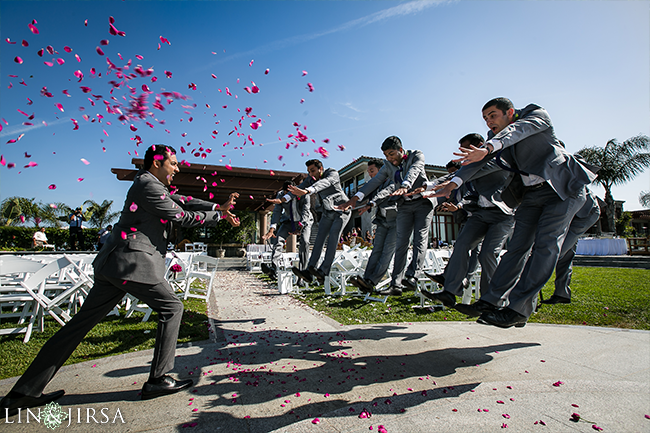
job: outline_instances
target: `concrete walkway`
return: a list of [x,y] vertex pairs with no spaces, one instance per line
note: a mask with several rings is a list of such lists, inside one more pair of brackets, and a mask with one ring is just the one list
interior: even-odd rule
[[[146,379],[152,351],[138,352],[64,367],[45,391],[65,389],[67,394],[57,402],[72,416],[59,427],[60,431],[163,432],[370,432],[405,432],[495,432],[499,431],[532,432],[594,432],[593,424],[608,432],[650,432],[650,361],[650,332],[602,328],[529,324],[525,328],[504,330],[469,322],[398,323],[375,325],[344,326],[324,317],[245,272],[221,272],[208,309],[212,324],[212,341],[178,348],[175,372],[180,378],[196,378],[196,386],[187,392],[148,401],[139,401],[139,390]],[[21,432],[46,431],[45,426],[23,416],[0,420],[0,432]],[[4,395],[16,379],[0,381],[0,395]],[[364,408],[373,415],[369,418],[359,418]],[[583,420],[571,422],[571,414],[578,413]]]

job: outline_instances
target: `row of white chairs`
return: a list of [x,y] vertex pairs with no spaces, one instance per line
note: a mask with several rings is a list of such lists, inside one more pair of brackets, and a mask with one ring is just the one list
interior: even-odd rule
[[[44,318],[47,314],[63,326],[81,306],[94,283],[92,263],[95,254],[55,255],[36,255],[23,257],[8,255],[0,257],[0,322],[4,319],[18,320],[15,327],[0,329],[0,335],[24,333],[24,343],[28,342],[34,329],[44,330]],[[179,296],[184,299],[192,298],[207,299],[210,295],[215,279],[218,260],[201,253],[179,253],[171,252],[166,260],[167,266],[166,277]],[[142,303],[134,296],[127,294],[122,301],[110,314],[120,315],[120,306],[126,310],[125,316],[130,317],[135,311],[144,313],[142,321],[147,321],[153,310],[147,305]],[[180,265],[181,271],[176,273],[171,270],[174,264]],[[198,280],[204,280],[204,285],[192,284]]]

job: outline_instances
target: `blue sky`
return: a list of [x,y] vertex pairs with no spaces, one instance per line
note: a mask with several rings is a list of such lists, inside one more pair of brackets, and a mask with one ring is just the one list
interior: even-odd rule
[[[507,95],[519,108],[533,102],[547,108],[559,136],[573,153],[586,146],[603,145],[611,138],[624,140],[640,133],[650,135],[650,2],[638,1],[529,1],[394,2],[390,1],[220,2],[122,1],[104,2],[4,1],[0,1],[0,154],[16,167],[0,166],[0,199],[15,195],[76,206],[87,200],[114,200],[114,210],[121,209],[129,183],[117,181],[110,168],[132,168],[131,158],[153,143],[164,143],[189,150],[201,147],[212,150],[205,159],[186,153],[179,156],[191,163],[226,164],[270,170],[305,171],[304,163],[321,145],[330,153],[324,165],[339,168],[361,155],[380,155],[379,146],[385,137],[398,134],[407,149],[423,149],[428,163],[444,165],[451,159],[459,138],[469,132],[487,133],[479,108],[490,98]],[[138,64],[155,75],[126,80],[139,96],[149,87],[147,119],[120,121],[117,114],[107,113],[104,103],[126,106],[131,95],[125,84],[112,90],[111,80],[120,81],[114,70],[109,73],[106,59],[132,73]],[[649,170],[632,182],[614,189],[614,198],[626,201],[626,210],[639,209],[638,192],[650,189]],[[188,98],[167,104],[163,96],[164,112],[152,107],[157,93],[174,91]],[[124,37],[109,34],[109,16],[118,30],[127,33]],[[309,141],[295,142],[296,122]],[[38,56],[37,51],[50,45],[59,53]],[[257,84],[260,93],[248,94],[243,88]],[[260,118],[261,126],[255,131],[249,126]],[[81,83],[73,73],[79,69],[84,74]],[[53,97],[40,96],[44,85]],[[138,147],[133,139],[137,133],[143,140]],[[38,35],[29,29],[33,19]],[[93,89],[84,94],[81,85]],[[97,54],[98,45],[106,55]]]

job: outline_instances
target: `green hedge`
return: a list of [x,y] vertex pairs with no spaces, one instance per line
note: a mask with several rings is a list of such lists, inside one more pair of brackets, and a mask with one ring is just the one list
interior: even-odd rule
[[[0,226],[0,250],[18,251],[23,250],[32,250],[32,240],[37,228],[33,227],[24,227]],[[68,247],[69,233],[68,229],[46,227],[45,232],[49,244],[54,244],[58,250],[63,249],[67,251]],[[93,228],[84,228],[85,250],[95,250],[96,246],[99,229]]]

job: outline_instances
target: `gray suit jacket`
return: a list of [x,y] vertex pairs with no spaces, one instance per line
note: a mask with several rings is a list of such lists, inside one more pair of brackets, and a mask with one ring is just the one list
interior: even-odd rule
[[395,220],[397,215],[397,204],[395,200],[391,200],[390,194],[395,191],[396,187],[394,183],[391,179],[386,179],[383,184],[379,186],[376,190],[372,192],[366,197],[364,199],[373,204],[376,209],[375,220],[379,220],[382,219],[388,222],[391,222]]
[[316,182],[310,175],[297,187],[302,189],[313,188],[313,191],[318,194],[322,204],[323,210],[335,211],[335,206],[345,203],[349,200],[347,196],[344,192],[341,186],[338,172],[332,168],[325,169],[320,179]]
[[[291,222],[291,213],[293,213],[293,222],[301,222],[305,226],[313,222],[313,217],[310,208],[310,195],[306,195],[301,197],[295,197],[291,195],[292,199],[289,201],[275,205],[273,211],[271,219],[271,226],[276,226],[285,222]],[[276,196],[276,198],[280,199],[286,195],[283,191],[279,191]]]
[[[398,168],[387,160],[384,161],[384,164],[377,174],[358,191],[365,196],[378,189],[388,178],[396,184],[396,189],[403,187],[411,191],[423,185],[428,181],[425,170],[425,161],[424,154],[418,150],[407,151],[406,157]],[[402,181],[399,183],[396,174],[399,170]],[[430,198],[434,206],[438,203],[436,198]],[[419,194],[412,197],[414,199],[423,197]]]
[[[596,175],[582,164],[572,155],[565,150],[555,135],[549,115],[541,106],[531,104],[522,109],[516,111],[516,120],[494,136],[491,130],[488,134],[488,140],[493,139],[499,140],[503,147],[499,157],[509,163],[512,168],[528,174],[533,174],[546,180],[562,200],[575,194],[595,179]],[[484,158],[483,160],[463,167],[455,174],[464,181],[472,178],[489,162],[491,158]]]
[[164,281],[166,248],[172,222],[185,227],[193,227],[205,224],[213,227],[220,221],[221,212],[212,210],[212,203],[197,199],[190,199],[176,194],[171,195],[166,187],[154,176],[146,170],[140,170],[127,194],[120,220],[113,229],[110,237],[98,254],[93,263],[96,272],[108,276],[124,280],[148,284],[155,284]]

